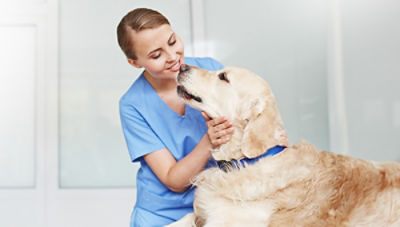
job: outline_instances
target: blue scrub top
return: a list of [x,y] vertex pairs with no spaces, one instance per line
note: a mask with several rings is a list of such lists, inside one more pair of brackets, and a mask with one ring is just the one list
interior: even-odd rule
[[[177,193],[170,190],[160,181],[143,159],[143,155],[165,148],[169,150],[176,160],[180,160],[193,150],[207,131],[206,123],[200,112],[187,105],[183,117],[171,109],[160,97],[144,77],[142,73],[120,100],[120,115],[122,127],[132,162],[140,162],[141,165],[138,171],[136,180],[137,190],[137,196],[136,203],[131,216],[131,227],[163,226],[171,223],[179,219],[188,213],[193,212],[194,188],[190,188],[182,193]],[[215,71],[223,68],[223,65],[211,58],[185,58],[185,64],[193,65],[211,71]],[[208,165],[213,165],[210,161]]]

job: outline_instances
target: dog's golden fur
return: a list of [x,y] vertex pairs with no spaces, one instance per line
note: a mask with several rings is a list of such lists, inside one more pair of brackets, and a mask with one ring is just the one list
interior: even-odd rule
[[[181,87],[181,95],[187,103],[206,112],[213,117],[228,116],[233,122],[236,131],[229,143],[212,153],[219,160],[240,159],[244,157],[256,157],[275,145],[287,145],[286,149],[277,155],[264,158],[253,165],[225,172],[217,168],[210,168],[200,173],[193,182],[197,186],[194,205],[195,212],[170,226],[373,226],[400,226],[400,163],[380,163],[362,160],[319,150],[305,140],[289,147],[282,125],[279,112],[276,107],[274,98],[266,82],[256,75],[246,70],[237,68],[229,68],[216,72],[209,72],[194,67],[189,70],[179,74],[178,81]],[[189,94],[202,98],[200,102],[193,100]],[[225,73],[226,79],[220,77],[220,73]],[[270,138],[265,138],[265,134]]]

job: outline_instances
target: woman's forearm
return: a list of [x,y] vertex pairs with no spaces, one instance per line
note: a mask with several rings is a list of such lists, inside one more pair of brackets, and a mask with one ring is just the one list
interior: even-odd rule
[[212,154],[210,153],[212,146],[206,133],[200,141],[196,147],[189,154],[179,161],[169,169],[165,183],[167,187],[173,191],[177,192],[181,192],[185,191],[188,186],[190,186],[192,179],[199,173],[203,170],[208,161]]

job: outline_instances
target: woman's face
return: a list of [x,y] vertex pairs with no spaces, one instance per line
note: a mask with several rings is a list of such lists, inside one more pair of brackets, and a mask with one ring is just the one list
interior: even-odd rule
[[139,68],[144,67],[149,74],[155,79],[175,79],[184,60],[184,46],[180,38],[175,34],[170,25],[166,24],[152,29],[146,29],[138,32],[134,31],[133,38],[134,48],[137,58],[136,60],[128,59],[129,63]]

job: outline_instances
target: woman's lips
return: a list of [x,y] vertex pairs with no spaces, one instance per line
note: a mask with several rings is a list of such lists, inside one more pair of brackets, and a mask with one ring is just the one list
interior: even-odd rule
[[180,61],[177,61],[175,64],[168,68],[168,70],[169,70],[173,72],[178,72],[180,68]]

